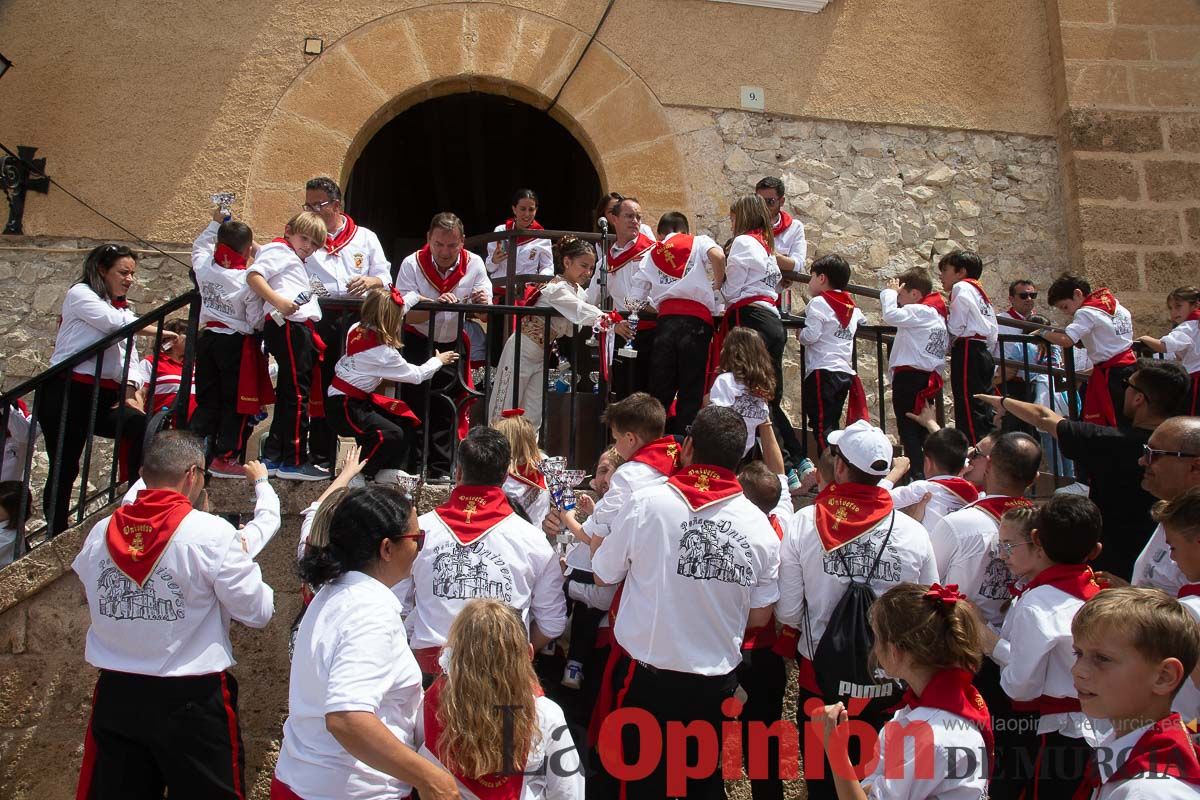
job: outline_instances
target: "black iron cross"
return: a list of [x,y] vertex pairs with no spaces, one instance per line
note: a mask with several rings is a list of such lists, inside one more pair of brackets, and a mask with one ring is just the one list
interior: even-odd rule
[[37,147],[18,146],[16,157],[9,153],[0,159],[0,183],[8,200],[10,208],[8,220],[3,232],[7,235],[23,235],[23,215],[26,192],[30,190],[45,194],[48,190],[49,180],[44,174],[45,158],[33,159]]

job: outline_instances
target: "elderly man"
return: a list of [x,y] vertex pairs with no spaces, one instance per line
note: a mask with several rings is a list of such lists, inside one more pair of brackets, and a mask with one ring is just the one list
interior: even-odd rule
[[[1145,471],[1141,486],[1156,498],[1170,501],[1190,488],[1200,485],[1200,417],[1178,416],[1163,421],[1153,432],[1145,446],[1140,462]],[[1187,580],[1172,559],[1161,523],[1155,530],[1136,562],[1133,572],[1132,581],[1134,585],[1160,588],[1174,597]]]

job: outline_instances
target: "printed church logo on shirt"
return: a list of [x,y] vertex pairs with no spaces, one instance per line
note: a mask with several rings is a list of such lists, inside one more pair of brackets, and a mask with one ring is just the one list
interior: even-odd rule
[[769,410],[760,397],[747,393],[736,395],[731,408],[745,419],[764,421],[769,417]]
[[883,531],[868,536],[864,536],[852,541],[833,552],[828,552],[823,555],[823,572],[834,576],[867,579],[879,555],[879,563],[874,574],[876,580],[894,583],[901,581],[901,564],[894,545],[889,543],[884,554],[880,555],[878,549],[882,541]]
[[685,532],[679,543],[681,553],[677,566],[677,574],[699,580],[714,580],[746,586],[754,586],[755,578],[749,560],[749,545],[744,536],[733,529],[732,522],[728,520],[716,521],[695,517],[680,526]]
[[512,572],[500,556],[486,547],[482,541],[467,545],[448,543],[441,546],[433,564],[433,596],[442,598],[460,600],[483,598],[497,599],[507,604],[512,603]]
[[944,327],[933,330],[930,334],[928,341],[925,348],[925,352],[939,358],[945,358],[948,347],[948,334]]
[[[160,566],[141,588],[106,559],[101,564],[101,569],[97,583],[98,613],[103,616],[119,620],[146,620],[156,622],[170,622],[185,618],[185,609],[180,588],[173,577]],[[171,596],[158,591],[161,585]]]
[[980,586],[979,596],[994,600],[1007,600],[1011,598],[1010,587],[1016,580],[1005,564],[998,556],[998,550],[993,549]]

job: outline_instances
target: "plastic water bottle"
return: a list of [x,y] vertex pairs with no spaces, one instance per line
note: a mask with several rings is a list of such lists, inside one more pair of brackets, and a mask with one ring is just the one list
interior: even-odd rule
[[554,391],[560,393],[565,393],[570,391],[573,384],[573,372],[569,363],[564,359],[560,358],[558,364],[556,372],[557,378]]
[[547,370],[547,391],[551,393],[555,393],[559,391],[558,386],[560,379],[559,370],[556,368]]

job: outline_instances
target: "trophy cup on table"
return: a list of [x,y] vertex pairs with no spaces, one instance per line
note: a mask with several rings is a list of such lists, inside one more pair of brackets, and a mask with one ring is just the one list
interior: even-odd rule
[[648,299],[626,298],[625,305],[630,310],[630,315],[628,321],[632,331],[631,335],[622,348],[617,351],[619,356],[629,358],[637,358],[637,352],[633,346],[639,319],[639,313],[648,303]]
[[231,192],[223,191],[210,194],[211,204],[218,205],[225,221],[231,220],[231,207],[236,197],[235,193]]

